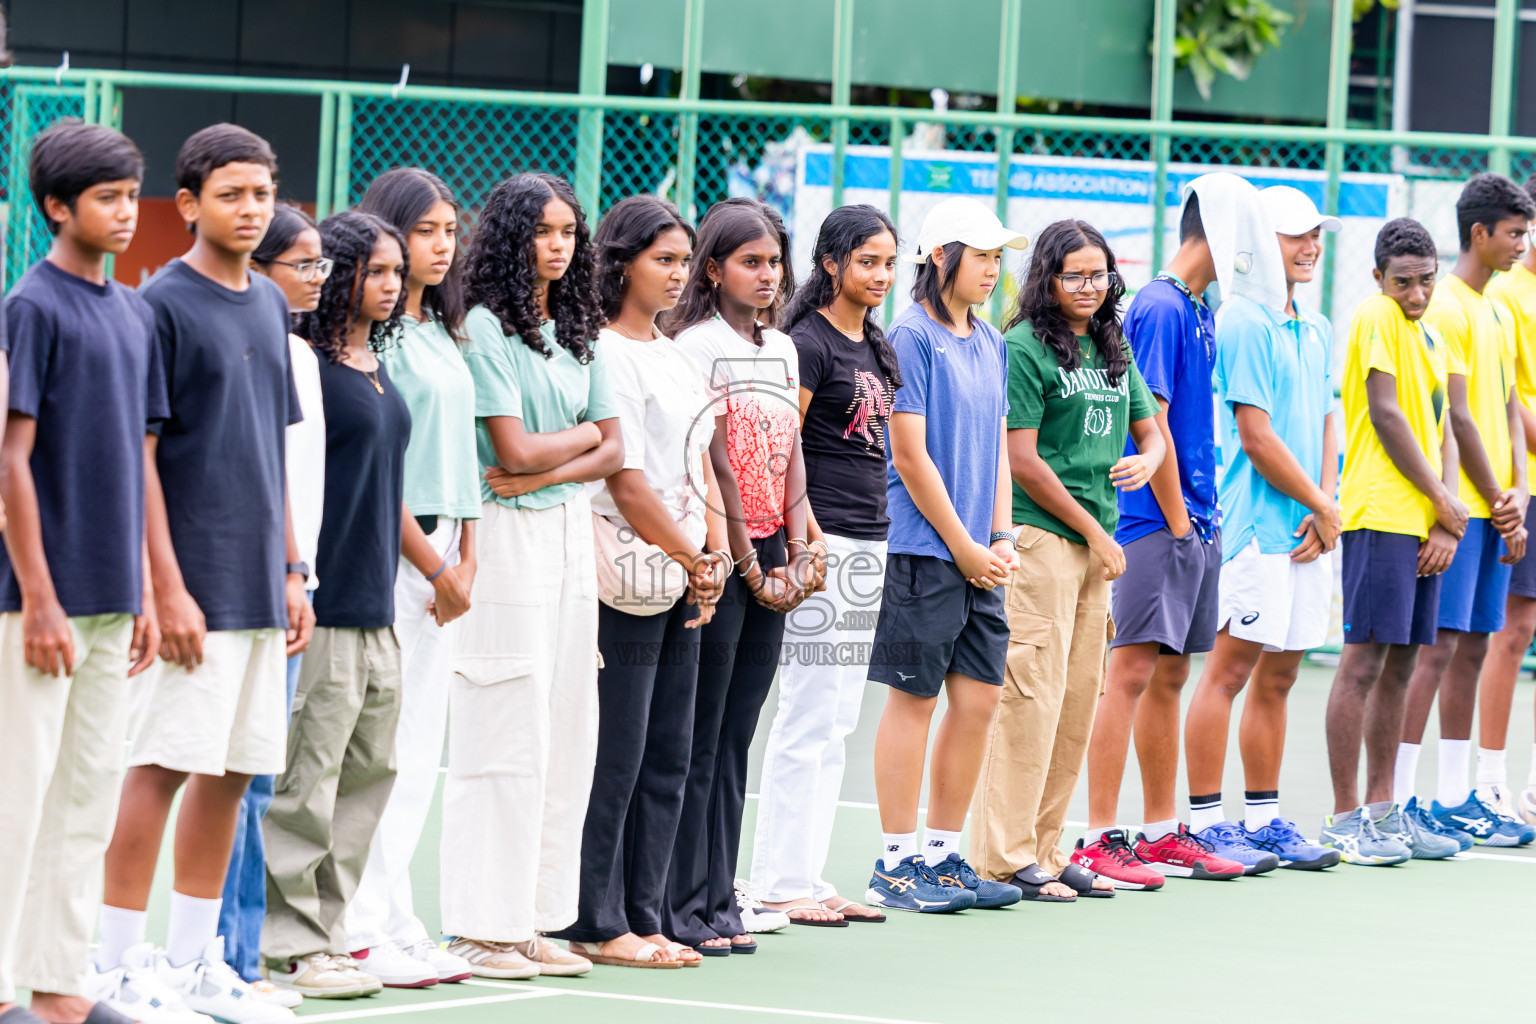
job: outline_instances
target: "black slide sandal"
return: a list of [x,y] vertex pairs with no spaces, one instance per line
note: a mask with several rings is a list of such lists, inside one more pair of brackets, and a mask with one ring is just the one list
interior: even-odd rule
[[98,1002],[93,1005],[84,1020],[84,1024],[134,1024],[133,1019],[121,1013],[102,1003]]
[[1038,864],[1033,864],[1015,873],[1009,883],[1021,889],[1023,893],[1022,900],[1027,901],[1065,903],[1075,902],[1077,896],[1067,897],[1045,894],[1040,890],[1049,883],[1063,881],[1041,869]]
[[43,1020],[26,1007],[18,1005],[0,1015],[0,1024],[47,1024]]
[[730,946],[706,946],[702,944],[690,947],[702,956],[709,957],[727,957],[731,955],[731,950]]
[[1093,884],[1095,877],[1094,873],[1076,864],[1070,864],[1061,872],[1060,880],[1075,890],[1079,896],[1090,898],[1112,898],[1116,895],[1113,889],[1104,890],[1094,888]]

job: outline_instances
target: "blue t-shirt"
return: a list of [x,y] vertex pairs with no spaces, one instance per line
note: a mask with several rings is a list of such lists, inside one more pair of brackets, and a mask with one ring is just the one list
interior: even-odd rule
[[[962,339],[931,318],[919,303],[913,303],[895,318],[886,334],[897,354],[903,385],[895,394],[894,413],[913,413],[926,417],[926,447],[945,484],[950,500],[972,540],[987,546],[993,525],[1003,417],[1008,413],[1006,344],[997,329],[978,319],[971,334]],[[953,562],[953,555],[935,529],[917,509],[893,464],[887,473],[888,552],[932,556]]]
[[1331,324],[1320,316],[1297,305],[1297,319],[1268,309],[1250,299],[1235,297],[1223,303],[1217,337],[1216,393],[1221,405],[1223,472],[1219,488],[1223,530],[1223,560],[1230,560],[1256,538],[1262,554],[1289,553],[1299,542],[1294,533],[1310,510],[1265,481],[1241,447],[1234,408],[1239,403],[1268,412],[1273,430],[1315,482],[1320,480],[1323,467],[1324,418],[1333,407],[1331,368]]
[[[1137,292],[1124,319],[1123,329],[1145,383],[1154,395],[1168,402],[1167,420],[1178,465],[1181,488],[1188,513],[1202,535],[1209,536],[1219,524],[1217,497],[1215,419],[1212,382],[1215,340],[1213,317],[1207,305],[1193,303],[1178,287],[1166,280],[1155,280]],[[1166,527],[1166,520],[1149,485],[1134,491],[1119,494],[1120,517],[1114,538],[1123,545]],[[1128,440],[1125,454],[1137,453],[1134,439]]]
[[303,419],[291,369],[286,298],[275,283],[252,272],[245,291],[229,290],[175,259],[142,286],[139,292],[154,311],[170,411],[160,430],[157,460],[175,552],[186,587],[203,613],[209,631],[286,628],[285,428]]
[[[144,516],[144,445],[147,426],[167,415],[165,388],[150,308],[130,288],[110,280],[100,287],[43,260],[30,267],[4,300],[10,364],[9,409],[36,420],[35,444],[29,463],[35,485],[44,553],[58,599],[68,617],[142,612]],[[0,612],[21,610],[19,586],[6,553],[0,548]]]

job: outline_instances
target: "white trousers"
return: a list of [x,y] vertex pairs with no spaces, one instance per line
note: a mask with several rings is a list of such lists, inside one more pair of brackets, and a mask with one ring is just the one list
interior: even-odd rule
[[828,899],[836,890],[820,876],[827,859],[846,758],[845,739],[856,727],[868,673],[869,653],[879,612],[886,555],[886,541],[863,541],[827,534],[829,569],[826,591],[812,596],[789,615],[784,640],[784,660],[778,675],[778,704],[764,752],[750,881],[763,900],[777,902],[806,898]]
[[69,618],[76,659],[72,677],[51,677],[26,665],[20,612],[0,614],[0,844],[0,1002],[15,1001],[17,987],[72,996],[84,994],[90,940],[100,897],[102,861],[114,827],[121,785],[128,716],[126,694],[133,615],[115,614]]
[[[430,936],[414,910],[410,869],[436,791],[446,731],[453,651],[460,621],[439,627],[427,608],[435,589],[414,565],[401,557],[394,589],[395,633],[401,648],[402,694],[395,749],[397,773],[394,786],[370,845],[368,860],[355,895],[347,909],[344,930],[353,949],[370,948],[390,940],[406,946]],[[455,566],[459,560],[460,520],[440,516],[436,530],[427,537],[437,554]]]
[[572,925],[577,918],[582,831],[594,770],[597,730],[597,608],[594,543],[588,500],[580,493],[565,504],[549,509],[511,509],[488,501],[477,529],[478,572],[471,611],[465,616],[454,660],[450,697],[449,766],[444,789],[441,858],[442,923],[443,933],[487,941],[518,942]]

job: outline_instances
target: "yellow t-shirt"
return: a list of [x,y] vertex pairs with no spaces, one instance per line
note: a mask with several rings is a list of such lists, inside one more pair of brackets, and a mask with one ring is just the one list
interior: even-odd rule
[[[1509,432],[1507,401],[1515,378],[1514,357],[1515,346],[1507,314],[1502,317],[1489,297],[1474,291],[1453,273],[1437,283],[1423,319],[1445,342],[1447,373],[1465,375],[1471,416],[1499,488],[1509,488],[1513,481],[1512,447]],[[1473,518],[1489,518],[1492,510],[1463,471],[1460,476],[1460,497]]]
[[1345,459],[1341,479],[1341,506],[1344,530],[1367,529],[1426,538],[1435,518],[1432,502],[1399,471],[1379,439],[1371,421],[1365,378],[1374,369],[1395,377],[1397,402],[1430,466],[1440,468],[1446,391],[1446,349],[1433,332],[1406,318],[1397,302],[1377,292],[1363,303],[1352,317],[1341,388],[1346,437]]
[[[1507,309],[1513,328],[1511,332],[1515,345],[1515,388],[1520,401],[1528,409],[1536,411],[1536,274],[1518,262],[1510,272],[1496,275],[1485,290],[1486,294],[1500,304],[1500,315]],[[1536,481],[1536,452],[1527,450],[1527,481]]]

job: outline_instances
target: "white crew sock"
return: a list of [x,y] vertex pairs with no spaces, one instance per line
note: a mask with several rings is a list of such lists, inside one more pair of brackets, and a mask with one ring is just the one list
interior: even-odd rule
[[1280,815],[1278,791],[1245,791],[1245,810],[1244,825],[1246,830],[1251,832],[1267,826]]
[[951,852],[959,854],[961,834],[959,831],[946,831],[928,827],[924,831],[924,837],[922,853],[926,863],[931,867],[945,860]]
[[208,946],[216,937],[222,900],[189,897],[173,890],[170,902],[166,949],[167,960],[174,967],[179,967],[202,957]]
[[1532,753],[1530,767],[1528,778],[1528,785],[1536,787],[1536,743],[1532,744]]
[[1144,823],[1141,832],[1148,842],[1154,843],[1163,838],[1178,831],[1179,822],[1176,818],[1164,821]]
[[1198,795],[1191,795],[1189,799],[1190,813],[1190,830],[1197,833],[1222,822],[1225,818],[1220,791],[1212,794]]
[[[1100,828],[1089,827],[1085,831],[1083,842],[1084,847],[1090,846],[1096,843],[1103,838],[1104,834],[1119,827],[1112,825]],[[1536,766],[1536,759],[1533,759],[1533,766]],[[1536,775],[1536,768],[1533,768],[1533,775]]]
[[1497,786],[1507,790],[1508,784],[1505,749],[1489,749],[1478,746],[1477,751],[1477,788]]
[[1398,748],[1394,767],[1393,788],[1393,799],[1400,805],[1406,805],[1407,801],[1416,794],[1416,778],[1421,748],[1421,744],[1400,742]]
[[883,833],[883,849],[882,862],[885,870],[894,870],[902,860],[917,853],[917,839],[915,831],[901,834]]
[[1447,739],[1442,737],[1438,743],[1438,760],[1437,799],[1442,806],[1447,808],[1458,806],[1467,800],[1471,790],[1468,779],[1471,739]]
[[99,944],[92,960],[98,970],[105,971],[121,966],[126,949],[145,941],[147,928],[147,912],[125,909],[103,904],[100,909],[99,920]]

